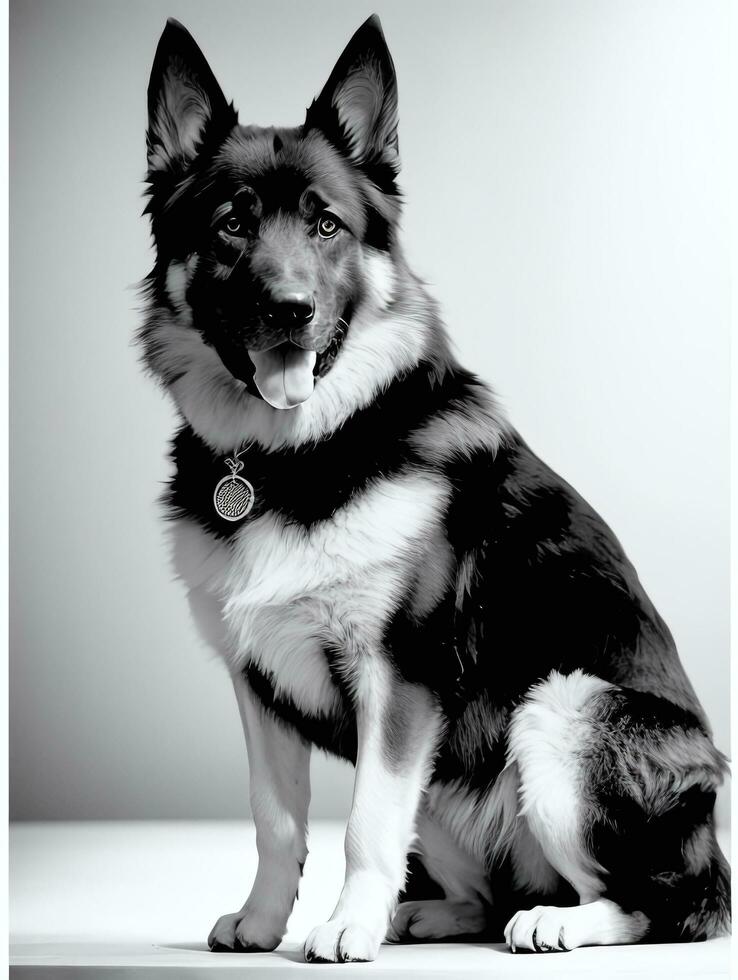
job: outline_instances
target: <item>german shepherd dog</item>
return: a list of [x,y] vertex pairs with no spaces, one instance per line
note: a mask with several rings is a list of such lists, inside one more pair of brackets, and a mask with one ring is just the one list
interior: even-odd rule
[[301,126],[275,129],[240,125],[198,46],[180,24],[169,20],[158,45],[148,91],[148,182],[156,261],[145,285],[147,312],[139,337],[146,366],[171,395],[182,419],[171,450],[174,472],[165,496],[176,570],[186,585],[195,622],[207,643],[222,656],[233,678],[247,743],[259,862],[253,887],[241,910],[218,919],[208,939],[213,951],[273,950],[284,936],[306,857],[311,745],[354,763],[355,787],[345,841],[346,881],[331,919],[310,932],[303,951],[308,962],[373,961],[383,941],[503,936],[511,950],[558,951],[586,945],[707,939],[729,928],[729,872],[713,831],[713,804],[726,767],[668,631],[609,527],[567,483],[538,459],[502,414],[489,388],[453,358],[436,305],[407,264],[399,242],[398,107],[395,71],[378,19],[372,16],[353,36]]

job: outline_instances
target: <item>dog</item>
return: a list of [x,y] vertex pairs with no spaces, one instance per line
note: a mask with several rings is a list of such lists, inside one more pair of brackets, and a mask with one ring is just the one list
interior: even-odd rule
[[355,764],[355,787],[345,841],[346,879],[332,917],[309,933],[303,952],[308,962],[372,961],[384,941],[504,938],[511,951],[557,952],[585,945],[708,939],[729,929],[729,869],[715,839],[712,809],[726,766],[668,632],[616,538],[598,514],[528,448],[482,381],[456,363],[435,302],[407,264],[399,239],[398,95],[395,69],[376,15],[353,35],[300,127],[242,126],[194,39],[170,19],[157,47],[148,90],[148,204],[157,258],[145,286],[146,314],[138,336],[145,366],[172,397],[182,421],[171,447],[173,474],[164,496],[176,571],[186,586],[193,618],[204,640],[221,655],[233,679],[246,738],[259,863],[251,892],[240,911],[218,918],[208,940],[212,951],[275,950],[285,933],[307,854],[310,751],[313,745]]

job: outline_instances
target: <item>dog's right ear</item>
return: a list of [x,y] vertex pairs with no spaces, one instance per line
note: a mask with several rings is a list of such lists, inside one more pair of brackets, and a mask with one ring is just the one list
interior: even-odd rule
[[177,20],[169,19],[158,44],[148,87],[148,108],[149,118],[147,140],[149,178],[165,173],[180,176],[197,153],[205,139],[217,135],[225,136],[237,121],[237,115],[232,103],[227,102],[202,52],[188,31]]

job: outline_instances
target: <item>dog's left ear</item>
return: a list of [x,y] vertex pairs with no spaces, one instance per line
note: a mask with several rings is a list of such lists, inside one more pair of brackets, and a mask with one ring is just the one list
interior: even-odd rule
[[321,93],[306,112],[305,131],[318,128],[356,163],[369,169],[389,169],[391,178],[399,172],[397,82],[394,66],[386,43],[378,16],[373,14],[354,34],[338,61]]
[[151,73],[148,90],[149,125],[147,135],[149,176],[165,173],[179,177],[195,156],[208,136],[226,135],[238,120],[232,104],[228,104],[202,52],[190,34],[179,22],[170,17],[160,38]]

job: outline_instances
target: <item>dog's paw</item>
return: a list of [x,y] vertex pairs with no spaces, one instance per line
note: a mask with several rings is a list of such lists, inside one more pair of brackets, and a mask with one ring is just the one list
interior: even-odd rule
[[306,941],[304,948],[304,955],[307,962],[327,963],[338,962],[367,962],[375,959],[379,950],[381,938],[374,937],[369,930],[358,924],[336,919],[323,924],[313,929]]
[[577,908],[565,908],[546,906],[537,906],[531,909],[518,911],[509,921],[504,932],[506,942],[513,953],[522,950],[537,952],[566,952],[581,944],[577,920]]
[[392,943],[417,940],[442,939],[462,935],[476,935],[484,931],[486,920],[484,909],[480,902],[464,901],[431,900],[427,901],[413,901],[402,903],[398,906],[387,934],[386,941]]
[[280,925],[254,911],[243,908],[239,912],[223,915],[218,919],[208,938],[208,945],[212,952],[262,952],[275,950],[283,938],[283,930]]

